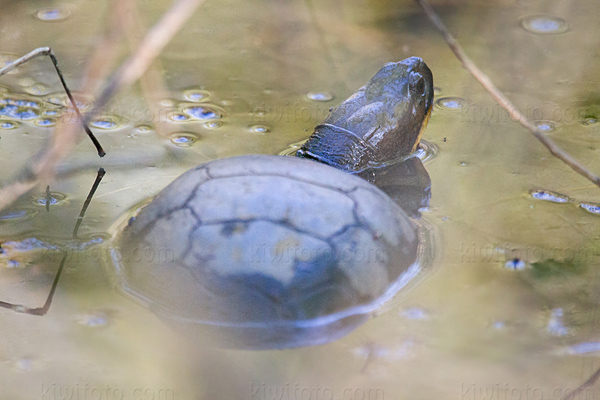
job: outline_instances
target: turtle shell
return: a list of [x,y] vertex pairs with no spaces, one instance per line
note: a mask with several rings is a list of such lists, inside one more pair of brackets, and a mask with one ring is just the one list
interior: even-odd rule
[[329,166],[295,157],[252,155],[215,160],[187,171],[162,191],[123,228],[118,238],[118,274],[123,290],[139,299],[161,315],[179,323],[200,325],[239,347],[292,347],[329,341],[350,331],[403,285],[417,270],[418,239],[415,226],[400,207],[379,189],[362,179]]

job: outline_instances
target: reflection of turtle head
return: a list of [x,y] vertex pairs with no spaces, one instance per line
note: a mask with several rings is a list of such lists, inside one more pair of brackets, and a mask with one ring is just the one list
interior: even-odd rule
[[427,124],[433,103],[433,80],[432,73],[423,60],[417,57],[412,57],[401,61],[387,64],[362,88],[331,111],[328,117],[316,128],[314,133],[299,151],[298,156],[309,158],[349,171],[359,171],[368,167],[377,166],[405,157],[414,151],[418,146],[423,130]]

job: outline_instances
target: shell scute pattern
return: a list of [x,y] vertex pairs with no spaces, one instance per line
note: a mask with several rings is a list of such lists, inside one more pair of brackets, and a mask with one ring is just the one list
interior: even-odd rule
[[[361,304],[368,304],[381,295],[400,273],[392,263],[404,269],[415,261],[417,244],[412,225],[402,210],[378,189],[359,178],[308,160],[268,156],[243,156],[206,163],[203,168],[189,171],[176,180],[139,213],[138,219],[124,230],[120,247],[126,258],[152,251],[167,255],[159,260],[146,260],[144,267],[127,261],[124,276],[129,291],[151,300],[154,305],[187,318],[232,322],[264,322],[313,318]],[[149,271],[153,278],[142,278],[139,270]]]

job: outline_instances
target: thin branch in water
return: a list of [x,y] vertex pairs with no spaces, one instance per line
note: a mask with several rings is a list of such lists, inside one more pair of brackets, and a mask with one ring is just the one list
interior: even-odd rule
[[547,136],[525,117],[500,90],[496,87],[488,76],[480,70],[466,54],[462,48],[456,40],[451,34],[426,0],[416,0],[423,9],[431,21],[437,28],[452,51],[462,64],[465,69],[470,73],[498,103],[502,107],[507,111],[513,120],[517,121],[524,127],[530,131],[532,135],[542,143],[553,155],[561,160],[576,172],[600,187],[600,177],[587,169],[584,165],[556,144],[552,139]]
[[58,61],[50,47],[42,47],[36,49],[21,57],[5,67],[0,69],[0,76],[5,74],[34,58],[40,56],[46,56],[50,57],[61,84],[71,103],[86,133],[96,148],[99,156],[103,158],[106,154],[102,147],[85,121],[81,113],[71,92],[68,87],[61,71],[58,65]]
[[52,198],[52,196],[50,191],[50,187],[51,186],[47,185],[46,190],[46,194],[45,198],[46,202],[45,207],[47,212],[51,211],[50,210],[50,206]]
[[64,268],[65,263],[68,255],[68,251],[63,251],[63,256],[56,274],[52,285],[49,293],[43,306],[36,308],[30,308],[20,304],[14,304],[2,301],[0,301],[0,307],[12,310],[15,312],[28,314],[37,316],[41,316],[45,315],[48,311],[51,305],[59,280]]
[[73,238],[77,238],[77,233],[85,215],[85,213],[95,193],[105,174],[105,170],[102,168],[100,168],[97,173],[96,179],[91,188],[81,210],[74,228],[73,234]]

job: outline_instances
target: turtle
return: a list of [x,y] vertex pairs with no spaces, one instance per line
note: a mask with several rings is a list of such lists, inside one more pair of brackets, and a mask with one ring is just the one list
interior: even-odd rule
[[414,154],[430,115],[433,101],[433,76],[423,59],[411,57],[401,61],[387,63],[359,90],[334,108],[294,156],[262,155],[244,155],[210,161],[185,172],[159,193],[124,224],[115,237],[114,256],[120,290],[137,299],[171,324],[201,334],[223,346],[250,349],[286,348],[322,344],[344,336],[362,323],[419,271],[419,239],[415,223],[392,196],[370,182],[388,167],[418,161]]

